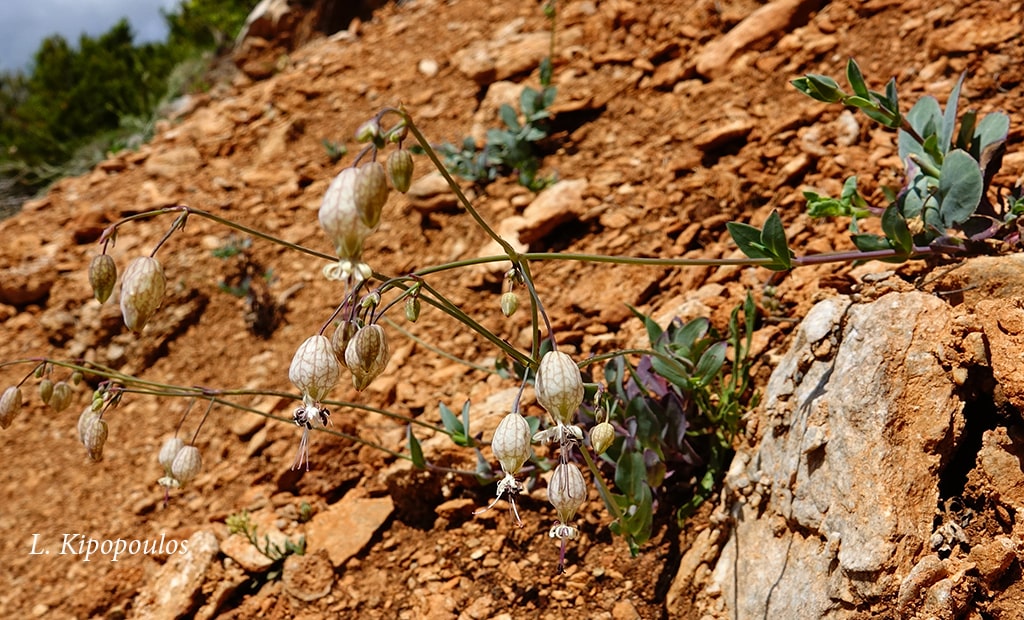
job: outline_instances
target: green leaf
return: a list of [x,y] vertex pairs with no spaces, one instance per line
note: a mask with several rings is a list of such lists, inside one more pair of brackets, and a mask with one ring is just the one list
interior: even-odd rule
[[913,248],[913,240],[906,221],[899,209],[898,205],[893,204],[885,209],[881,218],[881,225],[887,239],[891,242],[892,246],[902,254],[909,255]]
[[440,412],[443,426],[457,444],[459,438],[465,438],[465,428],[454,412],[444,403],[440,403]]
[[984,182],[977,161],[964,151],[958,149],[950,152],[946,157],[942,167],[939,182],[939,193],[941,197],[939,212],[942,222],[948,229],[964,222],[973,215],[981,200]]
[[640,497],[643,489],[646,485],[646,470],[641,452],[624,451],[617,463],[615,474],[615,483],[618,489],[624,493],[632,502]]
[[961,88],[967,73],[963,72],[954,87],[947,101],[946,109],[943,115],[942,124],[939,133],[939,147],[943,156],[947,153],[951,147],[952,139],[956,123],[958,103]]
[[760,229],[745,223],[735,222],[728,222],[727,227],[728,231],[740,250],[748,257],[757,259],[764,258],[771,258],[771,255],[761,243],[761,238],[762,234]]
[[509,104],[502,104],[499,109],[499,116],[501,119],[512,132],[516,132],[520,131],[521,127],[514,109]]
[[701,356],[697,363],[694,374],[701,386],[706,386],[712,381],[722,368],[724,363],[727,349],[727,343],[723,341],[714,344],[707,349]]
[[808,74],[804,77],[791,81],[791,84],[800,91],[816,100],[828,103],[834,103],[840,101],[844,95],[843,91],[839,88],[838,83],[830,77],[817,74]]
[[869,92],[859,67],[854,59],[850,58],[847,63],[846,72],[847,79],[855,94],[865,99],[869,99]]
[[474,447],[474,441],[471,435],[470,428],[470,401],[468,400],[464,403],[461,414],[463,429],[463,433],[466,440],[466,447]]
[[972,155],[976,155],[979,159],[982,152],[991,145],[1006,140],[1009,131],[1010,119],[1006,114],[998,112],[986,115],[978,125],[974,133],[974,142],[977,146],[977,153],[974,153],[972,148]]
[[550,57],[544,57],[541,61],[539,66],[540,82],[542,86],[546,87],[551,83],[552,73],[552,62]]
[[790,269],[792,265],[791,260],[792,256],[787,243],[785,231],[782,225],[781,219],[777,210],[773,210],[765,223],[764,228],[761,234],[761,243],[778,262],[770,267],[774,269],[779,265],[783,269]]
[[407,427],[407,440],[409,447],[410,456],[413,464],[417,469],[426,469],[426,463],[420,443],[413,433],[411,423]]
[[[906,115],[906,120],[920,136],[923,140],[935,134],[938,126],[941,122],[942,113],[935,97],[927,96],[920,99]],[[898,137],[899,154],[901,161],[905,161],[912,152],[923,157],[925,153],[924,148],[907,132],[899,130]]]
[[858,234],[851,236],[852,241],[859,250],[864,251],[890,250],[893,249],[892,245],[886,237],[872,234]]
[[634,307],[628,304],[625,305],[639,318],[643,321],[645,327],[647,332],[649,341],[652,346],[661,338],[663,331],[659,325],[650,317],[645,315]]

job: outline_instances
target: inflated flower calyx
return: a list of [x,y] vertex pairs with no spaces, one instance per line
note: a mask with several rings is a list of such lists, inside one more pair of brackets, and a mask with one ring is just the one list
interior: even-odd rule
[[338,279],[354,274],[366,278],[368,273],[373,273],[361,261],[364,239],[375,230],[365,224],[356,203],[356,183],[360,173],[358,169],[349,167],[343,170],[333,179],[324,196],[318,215],[321,226],[334,245],[339,261],[336,265],[328,265],[324,270],[325,275]]
[[48,404],[57,412],[61,412],[71,404],[73,393],[70,385],[63,381],[59,381],[54,385],[51,397]]
[[17,414],[20,410],[22,405],[22,393],[20,387],[14,386],[6,388],[0,398],[0,428],[8,428]]
[[168,475],[171,471],[174,460],[177,454],[185,445],[183,441],[177,437],[171,437],[164,442],[159,453],[158,460]]
[[77,428],[80,439],[84,442],[84,437],[86,432],[86,428],[91,424],[93,420],[99,418],[99,414],[91,407],[86,407],[80,415],[77,425]]
[[122,279],[120,298],[120,304],[126,327],[139,333],[161,304],[165,290],[166,280],[160,263],[154,257],[138,257],[129,264]]
[[188,445],[181,448],[176,454],[171,466],[171,475],[182,484],[196,478],[202,467],[202,459],[198,448],[192,445]]
[[289,379],[302,394],[305,402],[308,398],[307,404],[311,406],[322,401],[336,384],[340,375],[340,366],[331,343],[326,337],[318,334],[307,338],[295,352],[289,370]]
[[54,389],[54,385],[53,381],[47,378],[45,378],[40,381],[39,387],[40,399],[45,404],[49,404],[50,400],[52,397]]
[[555,508],[560,522],[567,525],[573,518],[587,496],[585,480],[578,466],[573,463],[561,463],[555,468],[548,485],[548,500]]
[[353,376],[353,383],[357,391],[362,391],[378,376],[384,371],[390,358],[388,346],[384,330],[380,325],[372,324],[359,329],[347,345],[345,353],[345,363]]
[[532,450],[530,443],[531,437],[529,425],[525,418],[517,412],[513,412],[506,415],[499,424],[492,439],[491,447],[503,470],[508,474],[516,474],[530,457]]
[[614,426],[607,422],[601,422],[593,427],[590,432],[590,436],[591,446],[597,455],[601,455],[610,447],[614,440],[615,436]]
[[81,440],[87,451],[90,458],[94,461],[101,461],[103,448],[108,435],[107,422],[96,415],[87,420],[84,425],[80,425],[81,436]]
[[359,328],[356,323],[349,321],[345,321],[336,328],[331,338],[331,342],[334,353],[339,361],[343,361],[345,353],[348,343],[358,330]]
[[405,300],[404,310],[405,316],[407,320],[414,323],[418,320],[421,309],[421,303],[418,297],[410,297]]
[[502,313],[506,317],[510,317],[517,311],[519,304],[519,296],[515,293],[510,291],[503,294],[500,299],[500,305]]
[[379,223],[383,208],[387,201],[389,192],[386,175],[383,165],[373,160],[360,166],[354,189],[355,204],[363,224],[370,229],[375,229]]
[[388,157],[386,161],[388,175],[395,190],[402,193],[406,193],[410,189],[414,167],[414,163],[411,155],[409,151],[404,149],[399,149],[392,152]]
[[567,354],[557,351],[548,351],[541,360],[536,377],[535,388],[537,400],[548,412],[556,422],[565,425],[570,425],[584,397],[584,386],[579,368]]
[[381,131],[378,120],[372,119],[365,122],[356,130],[355,135],[356,140],[363,143],[372,141],[379,135]]
[[94,293],[95,298],[102,304],[110,297],[117,279],[117,270],[116,265],[112,257],[107,254],[101,254],[94,257],[90,263],[89,274],[89,281]]

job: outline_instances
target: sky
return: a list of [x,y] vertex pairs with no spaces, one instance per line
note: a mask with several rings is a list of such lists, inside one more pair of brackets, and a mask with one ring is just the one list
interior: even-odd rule
[[60,34],[75,48],[82,33],[95,37],[107,31],[124,16],[129,20],[137,43],[165,39],[167,31],[159,9],[175,9],[181,0],[0,0],[0,70],[26,70],[42,40],[53,34]]

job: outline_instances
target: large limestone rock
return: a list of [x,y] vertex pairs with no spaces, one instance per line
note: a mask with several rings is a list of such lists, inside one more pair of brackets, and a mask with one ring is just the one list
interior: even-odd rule
[[726,618],[858,618],[876,602],[895,593],[929,546],[939,494],[938,475],[963,429],[962,404],[943,365],[943,341],[951,320],[951,307],[933,295],[914,292],[888,294],[871,303],[855,304],[841,297],[816,304],[800,327],[793,346],[774,371],[766,391],[762,438],[756,449],[738,455],[725,485],[740,499],[731,508],[734,524],[710,577],[714,588],[720,591]]

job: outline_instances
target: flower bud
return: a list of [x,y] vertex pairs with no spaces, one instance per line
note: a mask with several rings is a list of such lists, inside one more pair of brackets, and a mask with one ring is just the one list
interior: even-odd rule
[[524,417],[516,411],[506,415],[501,421],[496,429],[491,443],[492,450],[505,473],[510,474],[516,474],[533,452],[530,445],[531,435],[528,423]]
[[61,412],[71,404],[73,393],[70,385],[64,381],[60,381],[53,386],[52,395],[48,404],[53,408],[55,412]]
[[120,298],[120,305],[125,323],[128,328],[137,332],[141,331],[145,325],[161,304],[166,284],[166,280],[160,263],[154,257],[138,257],[129,264],[122,279]]
[[390,356],[385,334],[383,328],[375,323],[359,329],[348,344],[345,353],[345,364],[353,374],[353,384],[358,391],[362,391],[378,376],[383,372],[388,363]]
[[41,400],[44,404],[49,404],[50,400],[52,397],[54,389],[54,382],[48,378],[45,378],[40,381],[39,388],[39,392]]
[[339,260],[357,263],[361,260],[364,238],[373,232],[373,228],[365,224],[356,205],[355,192],[356,182],[360,175],[356,168],[345,168],[336,176],[327,189],[318,214],[322,228],[334,244]]
[[78,386],[84,378],[83,372],[77,370],[72,373],[71,377],[71,381],[74,386]]
[[80,437],[83,444],[86,448],[89,456],[93,461],[100,461],[102,458],[102,452],[108,433],[107,423],[98,416],[93,416],[86,421],[84,425],[80,425],[81,436]]
[[384,168],[379,162],[373,161],[362,165],[359,170],[354,189],[354,195],[355,205],[363,224],[370,229],[375,229],[380,221],[382,210],[387,201],[389,192]]
[[519,304],[519,296],[515,293],[510,291],[503,294],[500,299],[500,305],[502,313],[506,317],[510,317],[517,311]]
[[95,298],[102,304],[110,297],[117,279],[117,270],[116,265],[112,257],[107,254],[101,254],[94,257],[91,262],[89,270],[89,280],[93,290]]
[[411,322],[416,322],[419,317],[421,309],[421,303],[418,297],[408,297],[405,302],[404,310],[406,319]]
[[356,130],[355,135],[356,140],[360,142],[370,142],[379,135],[381,130],[379,123],[376,119],[372,119],[365,122]]
[[545,408],[555,421],[565,425],[570,425],[577,410],[582,403],[584,395],[584,388],[580,371],[578,367],[567,354],[556,351],[548,351],[541,360],[538,370],[535,385],[536,396],[539,403]]
[[409,189],[414,168],[414,163],[410,152],[404,149],[398,149],[390,154],[387,159],[387,171],[393,187],[399,192],[406,193]]
[[615,436],[614,426],[607,422],[602,422],[591,428],[590,435],[591,446],[597,455],[601,455],[610,447],[614,440]]
[[585,481],[579,467],[573,463],[560,463],[555,469],[548,485],[548,500],[555,507],[559,520],[563,524],[568,524],[584,501],[587,494]]
[[170,473],[175,458],[177,454],[184,446],[184,441],[177,437],[171,437],[166,440],[161,448],[158,458],[159,462],[163,467],[166,473]]
[[5,429],[10,426],[14,418],[20,410],[22,405],[22,395],[20,387],[14,386],[6,388],[0,398],[0,427]]
[[321,335],[315,335],[306,339],[297,350],[293,357],[289,371],[289,378],[296,388],[303,394],[304,400],[308,397],[312,403],[318,403],[325,399],[330,390],[336,385],[340,374],[340,365],[329,340]]
[[171,475],[181,483],[184,483],[194,479],[201,469],[202,465],[202,459],[198,448],[192,445],[188,445],[181,448],[175,456],[171,465]]

